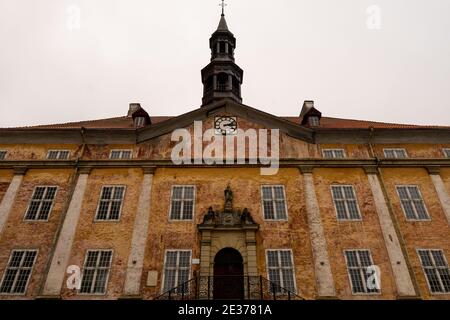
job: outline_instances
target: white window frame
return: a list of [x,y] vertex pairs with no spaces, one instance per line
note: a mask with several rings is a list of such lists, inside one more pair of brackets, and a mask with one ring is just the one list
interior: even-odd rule
[[[357,193],[355,189],[354,185],[340,184],[331,184],[330,187],[330,191],[333,204],[335,211],[336,218],[338,222],[349,222],[362,221],[362,214],[359,205],[359,201]],[[333,187],[351,187],[354,195],[359,218],[350,218],[350,212],[347,203],[347,198],[345,197],[345,193],[343,193],[344,197],[344,199],[338,199],[341,200],[345,200],[344,203],[346,209],[347,217],[348,218],[342,219],[344,218],[339,218],[338,210],[336,205],[333,191]],[[352,200],[354,199],[350,199],[348,200]]]
[[134,119],[134,123],[135,127],[141,127],[145,125],[146,118],[142,116],[139,116]]
[[[47,155],[47,160],[68,160],[70,157],[70,150],[62,149],[51,149],[53,150],[48,150]],[[56,158],[52,159],[50,159],[50,153],[53,153],[51,152],[56,152],[57,154]],[[67,153],[67,157],[65,158],[61,158],[61,154],[63,153]]]
[[[380,285],[380,289],[376,292],[367,292],[366,273],[366,271],[362,270],[359,254],[360,251],[368,251],[370,259],[371,265],[375,265],[373,259],[372,253],[370,249],[363,248],[359,248],[357,249],[344,249],[343,252],[344,257],[345,261],[345,265],[349,282],[352,293],[352,295],[358,296],[360,295],[367,296],[365,295],[372,296],[377,296],[382,294],[382,289]],[[346,252],[351,252],[351,251],[355,252],[359,252],[356,254],[357,258],[359,267],[358,266],[359,271],[364,273],[363,278],[363,285],[366,292],[355,292],[354,290],[353,283],[351,278],[350,271],[348,264],[348,260],[347,257]]]
[[[171,188],[170,202],[169,209],[168,218],[170,222],[185,222],[194,221],[195,217],[196,194],[196,186],[194,185],[172,185]],[[183,187],[183,200],[180,211],[180,219],[172,219],[172,214],[171,216],[172,210],[173,196],[174,188],[177,187]],[[184,208],[183,204],[184,200],[184,196],[185,188],[188,187],[193,187],[193,197],[192,218],[190,219],[184,219],[184,214],[183,210]]]
[[[296,276],[294,260],[294,256],[292,250],[293,249],[266,249],[265,251],[266,265],[266,271],[267,279],[272,282],[275,282],[270,279],[269,270],[270,269],[268,263],[268,252],[271,251],[282,252],[280,251],[290,252],[290,256],[291,260],[293,277],[294,289],[295,291],[292,293],[297,294],[298,291],[296,281]],[[284,286],[284,279],[282,279],[282,274],[280,274],[280,287],[286,290],[290,290],[285,287]],[[277,254],[279,262],[279,267],[276,269],[279,270],[282,268],[281,265],[280,256],[281,255]],[[281,296],[286,295],[281,292],[277,292],[276,294],[277,296]]]
[[[423,196],[421,192],[420,187],[417,185],[395,185],[395,187],[400,204],[401,207],[405,217],[406,221],[417,222],[422,222],[431,221],[431,216],[429,212]],[[417,188],[417,190],[423,203],[427,217],[429,218],[425,219],[419,219],[418,216],[415,206],[413,206],[413,208],[416,218],[412,219],[407,217],[407,213],[404,207],[403,206],[401,197],[398,188],[401,187],[406,187],[409,197],[411,198],[408,188],[413,187]]]
[[[24,292],[16,293],[10,293],[6,292],[4,293],[0,293],[0,295],[5,296],[5,295],[16,296],[23,296],[27,294],[29,282],[33,274],[34,268],[39,254],[39,250],[37,249],[12,249],[10,252],[9,258],[6,266],[4,270],[2,278],[0,282],[0,287],[2,286],[5,279],[6,274],[14,252],[18,252],[23,251],[27,252],[30,251],[36,252],[32,266],[30,269],[30,273],[26,283],[25,286]],[[12,288],[14,288],[16,284],[17,280],[17,273],[14,280]],[[26,254],[24,254],[22,258],[22,260],[21,265],[23,262],[23,260]],[[22,269],[22,266],[17,269]]]
[[318,127],[320,124],[320,120],[318,116],[310,116],[308,119],[308,123],[310,127]]
[[[383,150],[384,158],[389,159],[405,159],[409,158],[409,156],[407,150],[404,148],[384,148]],[[392,157],[387,156],[386,152],[388,151],[392,151],[394,154],[394,156]],[[397,155],[401,152],[405,154],[405,157],[400,157]]]
[[[55,185],[39,185],[34,187],[33,192],[28,203],[25,213],[23,217],[23,221],[28,222],[48,222],[54,206],[56,199],[58,193],[59,187]],[[31,205],[33,201],[35,201],[33,198],[37,189],[38,188],[46,188],[45,193],[43,196],[47,194],[48,190],[48,188],[56,188],[55,194],[50,207],[49,212],[46,219],[27,219],[28,212]],[[43,201],[39,200],[40,204],[39,204],[37,216],[39,215],[39,210],[41,209]]]
[[[261,185],[260,189],[262,216],[265,221],[288,221],[289,217],[287,202],[285,186],[283,185],[265,184]],[[274,194],[275,194],[274,189],[276,187],[281,187],[283,191],[284,202],[286,217],[281,219],[276,217],[278,216],[275,204],[275,201],[272,200],[273,210],[274,208],[274,214],[275,218],[273,219],[266,219],[265,211],[264,206],[264,201],[263,188],[266,187],[271,187],[272,195],[272,199],[275,199]]]
[[444,157],[450,159],[450,148],[444,148],[442,149],[443,151]]
[[[174,288],[175,288],[179,286],[178,284],[179,270],[178,271],[179,265],[179,259],[180,255],[179,252],[189,252],[190,256],[189,268],[188,277],[187,281],[190,281],[192,278],[192,249],[166,249],[164,253],[163,270],[162,275],[160,292],[163,294],[173,288],[167,289],[164,288],[166,275],[166,267],[167,253],[170,252],[177,252],[177,261],[175,278],[175,282],[176,286]],[[187,290],[188,291],[184,293],[185,295],[190,292],[190,286],[188,286]],[[173,293],[173,295],[183,295],[180,293]]]
[[[99,197],[97,208],[95,213],[94,222],[118,222],[121,220],[123,207],[125,200],[126,196],[127,186],[125,185],[102,185],[100,192]],[[116,188],[124,188],[124,189],[119,210],[119,215],[117,219],[99,219],[98,216],[101,202],[103,201],[102,196],[104,188],[114,188],[113,191]],[[111,213],[111,205],[109,205],[108,208],[107,217],[109,217]],[[109,199],[110,204],[111,203],[112,199]]]
[[[133,159],[133,150],[131,149],[112,149],[110,152],[109,159],[112,160],[129,160]],[[119,157],[117,158],[112,158],[112,156],[114,152],[118,152],[119,153]],[[125,152],[130,153],[130,157],[128,158],[124,158],[124,156],[123,156]]]
[[[105,284],[104,293],[82,292],[81,293],[81,288],[77,290],[77,294],[79,295],[94,296],[103,296],[107,295],[109,282],[109,278],[112,271],[112,268],[113,264],[112,264],[114,256],[114,250],[112,249],[87,249],[85,253],[85,256],[83,266],[83,270],[81,275],[81,279],[80,286],[82,282],[85,274],[85,267],[87,260],[89,251],[90,252],[107,252],[105,251],[111,252],[110,260],[108,270],[107,276],[105,282]],[[95,278],[93,278],[91,285],[91,290],[92,292],[92,288],[95,284],[95,280],[97,279],[97,269],[98,269],[97,265],[99,261],[101,254],[99,254],[97,258],[97,261],[95,269]],[[106,268],[101,268],[104,269]]]
[[0,161],[6,160],[8,152],[5,150],[0,150]]
[[[328,148],[326,149],[322,149],[322,157],[325,159],[344,159],[347,157],[346,154],[345,149],[341,148]],[[330,157],[326,157],[325,153],[327,152],[331,152],[332,154],[332,156]],[[337,157],[336,154],[338,152],[342,152],[343,156],[341,157]]]
[[[444,292],[433,292],[430,285],[428,277],[425,272],[425,269],[423,264],[422,259],[419,253],[421,251],[440,251],[442,254],[443,258],[447,265],[447,269],[450,269],[447,258],[443,250],[441,249],[437,249],[418,248],[416,251],[418,257],[421,265],[422,271],[427,283],[429,291],[431,295],[446,295],[450,294],[450,291]],[[431,254],[431,257],[433,265],[433,269],[436,270],[436,264],[433,256]],[[441,288],[445,288],[442,282],[440,275],[438,279],[441,286]]]

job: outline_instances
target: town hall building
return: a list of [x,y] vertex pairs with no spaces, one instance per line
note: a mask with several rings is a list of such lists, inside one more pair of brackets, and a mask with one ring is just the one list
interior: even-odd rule
[[[210,37],[211,62],[200,72],[204,90],[201,105],[184,114],[171,116],[154,116],[137,103],[132,103],[124,114],[115,118],[28,127],[0,129],[0,299],[370,299],[450,299],[450,127],[395,124],[326,117],[312,101],[306,101],[295,116],[282,117],[242,104],[243,71],[235,62],[236,39],[222,14],[218,28]],[[239,156],[230,151],[232,161],[210,161],[202,156],[209,145],[205,140],[207,129],[222,146],[243,132],[245,145]],[[174,140],[174,132],[180,129],[193,138],[182,147],[182,161],[174,161],[173,154],[182,139]],[[250,141],[256,137],[258,143],[268,145],[264,158],[253,152]],[[264,174],[262,170],[275,163],[277,168],[273,174]]]

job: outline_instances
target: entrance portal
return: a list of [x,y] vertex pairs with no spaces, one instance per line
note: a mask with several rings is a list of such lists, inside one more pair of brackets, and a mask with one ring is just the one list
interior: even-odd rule
[[241,255],[237,250],[230,248],[226,248],[219,251],[216,255],[214,261],[214,284],[213,295],[214,299],[226,300],[244,299],[244,295],[243,259]]

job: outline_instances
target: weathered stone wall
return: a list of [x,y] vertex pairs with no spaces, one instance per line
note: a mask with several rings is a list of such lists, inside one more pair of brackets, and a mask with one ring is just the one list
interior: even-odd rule
[[[141,169],[94,169],[89,176],[85,193],[84,200],[69,261],[69,265],[76,265],[82,268],[84,263],[85,255],[88,249],[113,249],[112,267],[107,288],[107,294],[103,296],[95,296],[94,298],[105,299],[103,298],[112,299],[120,297],[122,293],[128,256],[130,251],[131,238],[143,174]],[[94,221],[101,191],[102,185],[122,185],[126,186],[125,197],[122,208],[121,216],[119,221]],[[63,298],[89,298],[89,296],[83,296],[77,295],[65,285],[67,277],[64,280],[62,294]]]
[[[396,290],[391,268],[372,194],[365,172],[361,169],[314,169],[314,176],[317,198],[319,203],[329,254],[330,261],[336,287],[337,297],[344,299],[393,299],[396,295]],[[351,249],[370,249],[374,264],[380,267],[382,291],[380,295],[353,295],[346,266],[344,251]],[[353,185],[360,209],[361,221],[338,221],[331,193],[331,184]]]
[[69,150],[70,152],[69,159],[76,159],[80,154],[82,149],[81,145],[65,144],[13,144],[9,145],[0,145],[0,150],[7,150],[7,160],[45,160],[47,156],[48,150]]
[[[0,237],[0,275],[4,273],[12,249],[37,249],[38,253],[36,262],[28,287],[27,293],[25,297],[35,297],[39,294],[40,286],[45,279],[46,271],[46,266],[52,249],[56,231],[61,219],[61,214],[66,205],[69,193],[71,175],[73,171],[66,169],[38,170],[29,170],[26,174],[16,197],[10,216]],[[24,221],[24,217],[35,187],[40,186],[57,186],[58,188],[53,207],[50,213],[48,221],[38,221],[34,222]],[[1,295],[0,299],[8,299],[8,296]]]
[[[392,205],[402,236],[406,243],[408,257],[412,267],[419,286],[422,297],[426,299],[449,299],[450,295],[431,295],[426,282],[417,252],[417,249],[442,249],[448,260],[450,256],[450,229],[447,221],[428,172],[424,169],[394,168],[396,169],[382,169],[383,177],[385,182],[386,190]],[[400,202],[395,185],[416,185],[419,187],[425,202],[431,221],[407,221]]]
[[[281,169],[278,175],[265,177],[260,176],[259,169],[214,169],[157,169],[154,179],[150,224],[150,228],[146,258],[144,265],[144,277],[149,270],[155,270],[159,272],[158,286],[154,288],[143,287],[144,296],[148,298],[161,291],[162,272],[165,250],[170,249],[193,249],[192,258],[199,258],[199,235],[196,226],[203,220],[203,216],[211,205],[214,210],[222,210],[224,203],[224,190],[229,183],[234,193],[233,203],[235,208],[241,210],[247,207],[250,211],[256,223],[260,224],[257,240],[257,248],[258,272],[267,278],[265,263],[265,249],[293,249],[297,285],[300,293],[310,298],[315,296],[315,290],[310,243],[305,214],[301,180],[297,169]],[[168,222],[171,186],[178,184],[196,184],[196,200],[194,221],[182,222]],[[263,184],[279,184],[285,186],[286,192],[289,218],[287,222],[271,222],[263,220],[260,191]],[[194,272],[198,270],[198,266],[194,266]]]

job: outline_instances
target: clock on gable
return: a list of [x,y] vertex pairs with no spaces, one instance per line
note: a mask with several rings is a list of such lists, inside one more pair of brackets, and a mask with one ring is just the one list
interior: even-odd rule
[[214,123],[215,133],[218,135],[233,135],[237,134],[237,119],[236,117],[226,116],[217,116]]

